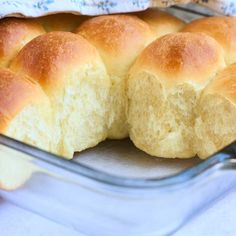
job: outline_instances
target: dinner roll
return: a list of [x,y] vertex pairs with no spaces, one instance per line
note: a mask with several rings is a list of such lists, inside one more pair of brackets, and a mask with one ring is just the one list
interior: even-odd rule
[[66,31],[70,32],[72,31],[82,23],[85,19],[90,18],[86,16],[81,16],[75,15],[68,13],[58,13],[60,14],[46,15],[48,16],[39,17],[38,20],[43,26],[47,32],[56,31]]
[[1,68],[0,73],[0,133],[4,134],[8,136],[48,151],[54,150],[52,132],[52,115],[49,100],[39,85],[25,77],[17,75],[7,69]]
[[51,104],[53,109],[55,128],[54,132],[56,136],[58,154],[70,158],[72,157],[74,152],[82,150],[95,145],[107,137],[107,132],[106,124],[107,120],[107,100],[109,92],[110,82],[102,61],[97,51],[92,45],[79,35],[67,32],[51,32],[36,38],[26,45],[17,56],[11,65],[11,69],[21,74],[26,75],[39,82],[42,87],[51,100]]
[[183,31],[188,32],[202,32],[207,34],[214,38],[214,39],[218,41],[224,49],[225,53],[225,57],[227,64],[230,64],[236,61],[236,17],[218,16],[214,16],[216,17],[208,17],[195,20],[188,24],[183,28]]
[[14,58],[21,48],[31,40],[39,35],[45,33],[45,32],[42,26],[34,20],[30,20],[13,18],[5,18],[7,19],[2,19],[0,22],[0,67],[7,67],[13,58]]
[[33,173],[38,172],[43,172],[42,170],[31,162],[33,158],[30,157],[21,152],[7,147],[3,145],[0,145],[0,189],[3,189],[8,191],[17,189],[18,188],[22,186],[25,182],[29,180]]
[[105,64],[111,79],[112,83],[110,98],[110,105],[108,126],[109,130],[108,137],[120,139],[128,136],[128,134],[125,109],[126,111],[127,99],[125,91],[125,79],[129,69],[132,64],[141,51],[154,39],[154,36],[146,23],[135,16],[127,15],[108,15],[106,16],[101,16],[92,18],[86,21],[75,31],[93,44],[98,50]]
[[232,64],[217,75],[216,79],[211,82],[204,91],[198,104],[196,113],[197,115],[195,126],[196,137],[197,139],[196,144],[198,156],[202,158],[205,158],[219,150],[232,142],[236,139],[236,124],[235,120],[236,116],[236,64]]
[[149,45],[141,54],[134,65],[131,69],[128,81],[128,97],[129,101],[128,116],[129,129],[130,137],[136,146],[142,150],[152,155],[160,157],[172,158],[176,157],[183,158],[193,157],[196,153],[194,149],[194,130],[195,108],[197,100],[203,88],[208,84],[218,71],[222,69],[225,65],[222,49],[214,39],[202,33],[174,33],[162,37]]
[[166,12],[158,10],[157,8],[153,8],[137,13],[135,13],[136,15],[147,23],[148,23],[150,27],[155,34],[156,38],[158,38],[167,34],[179,31],[184,27],[185,23],[185,22],[178,18]]

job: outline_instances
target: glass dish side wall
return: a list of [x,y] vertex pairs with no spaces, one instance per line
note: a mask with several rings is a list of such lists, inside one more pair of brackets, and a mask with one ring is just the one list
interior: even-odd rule
[[[232,188],[236,183],[236,172],[232,170],[236,167],[236,163],[234,159],[228,159],[230,155],[222,153],[212,158],[210,162],[201,163],[198,167],[198,172],[196,172],[196,167],[178,175],[159,181],[160,184],[163,180],[165,184],[155,187],[132,187],[113,185],[89,178],[85,177],[43,161],[37,161],[37,165],[44,169],[45,173],[37,173],[21,188],[13,192],[9,192],[1,190],[0,195],[10,201],[17,205],[51,219],[62,224],[75,229],[87,235],[115,236],[126,235],[136,236],[141,235],[165,235],[174,231],[201,210],[206,207],[220,196]],[[178,179],[177,183],[174,182]]]

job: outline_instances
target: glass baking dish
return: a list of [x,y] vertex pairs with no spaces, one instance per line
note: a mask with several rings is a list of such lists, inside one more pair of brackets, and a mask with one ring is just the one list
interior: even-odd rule
[[[235,156],[236,144],[232,144],[205,161],[201,161],[196,158],[185,160],[173,160],[153,158],[135,148],[130,140],[112,141],[106,141],[94,148],[75,155],[74,159],[69,161],[4,136],[0,134],[0,177],[7,177],[11,186],[11,179],[19,180],[14,191],[0,190],[1,197],[21,207],[34,212],[89,236],[114,236],[165,235],[170,234],[178,229],[186,222],[236,185],[236,160]],[[181,7],[172,7],[169,11],[188,20],[211,14],[208,10],[201,13],[201,9],[188,9]],[[19,169],[24,170],[24,176],[18,173]]]

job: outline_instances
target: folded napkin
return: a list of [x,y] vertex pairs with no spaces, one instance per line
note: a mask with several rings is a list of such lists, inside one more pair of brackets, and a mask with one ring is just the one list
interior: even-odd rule
[[172,5],[181,4],[194,3],[203,5],[216,11],[222,14],[229,15],[236,15],[236,0],[30,0],[32,1],[24,0],[4,0],[0,2],[0,17],[11,16],[35,17],[49,14],[57,12],[71,12],[79,14],[90,15],[95,15],[115,13],[128,12],[140,11],[152,7],[168,7]]

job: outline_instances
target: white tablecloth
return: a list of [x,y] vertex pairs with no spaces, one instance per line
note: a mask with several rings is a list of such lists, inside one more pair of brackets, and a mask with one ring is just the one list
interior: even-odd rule
[[[31,212],[27,211],[4,200],[0,198],[0,236],[7,236],[54,236],[54,235],[61,236],[82,236],[83,234],[76,232],[72,229],[67,228]],[[221,236],[225,235],[230,236],[236,236],[236,226],[235,222],[236,216],[236,189],[219,201],[210,208],[199,215],[187,224],[177,232],[174,236],[187,236],[185,235],[197,236],[201,235],[202,236]]]

